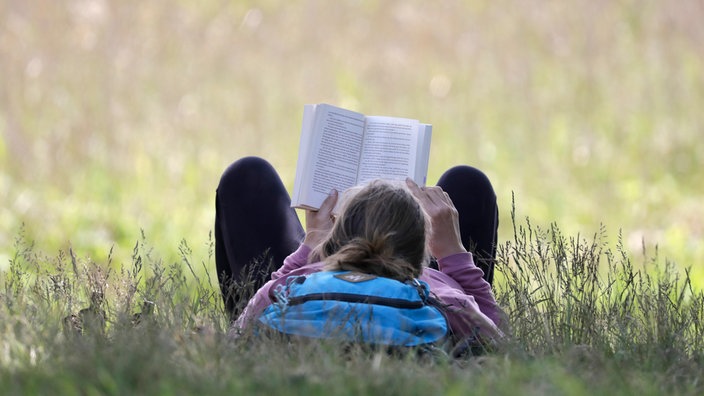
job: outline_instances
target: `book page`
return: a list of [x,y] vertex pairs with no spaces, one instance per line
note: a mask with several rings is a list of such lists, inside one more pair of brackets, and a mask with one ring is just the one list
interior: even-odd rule
[[419,121],[401,118],[372,116],[374,117],[367,117],[366,128],[357,183],[363,183],[376,178],[395,179],[404,179],[408,177],[415,178],[416,158],[418,150],[418,139]]
[[317,209],[333,188],[341,192],[355,185],[358,169],[364,131],[364,118],[362,114],[329,105],[322,104],[315,107],[314,135],[313,144],[308,154],[312,161],[308,171],[300,177],[308,180],[303,187],[304,192],[299,206]]
[[432,125],[428,124],[419,124],[418,134],[419,133],[415,172],[413,179],[419,186],[425,186],[427,183],[427,176],[429,164],[430,145],[432,134]]
[[304,177],[306,170],[310,168],[311,148],[314,139],[313,132],[313,127],[315,119],[315,111],[316,105],[310,104],[306,104],[304,108],[298,156],[296,171],[293,190],[291,198],[293,207],[298,205],[304,192],[305,177]]

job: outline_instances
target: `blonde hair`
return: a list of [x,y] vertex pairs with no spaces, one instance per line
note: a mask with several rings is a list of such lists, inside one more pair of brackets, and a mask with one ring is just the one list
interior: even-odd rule
[[311,255],[312,260],[325,262],[325,270],[350,270],[404,281],[419,277],[428,258],[426,251],[426,237],[429,227],[429,222],[425,213],[404,183],[381,180],[375,180],[360,189],[356,189],[342,196],[341,211],[328,237],[316,247]]

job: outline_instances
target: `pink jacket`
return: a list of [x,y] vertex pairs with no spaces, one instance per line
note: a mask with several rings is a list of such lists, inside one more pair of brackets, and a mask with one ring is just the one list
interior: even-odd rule
[[[483,335],[496,338],[502,334],[498,327],[501,315],[490,286],[482,277],[484,273],[474,263],[471,253],[461,253],[438,259],[439,271],[425,267],[420,279],[428,283],[431,293],[447,306],[445,312],[454,335],[461,338],[473,334],[473,329],[478,328]],[[243,329],[260,315],[262,311],[272,303],[270,293],[277,285],[285,283],[287,277],[308,274],[322,270],[324,263],[307,263],[311,248],[302,244],[297,250],[286,258],[282,267],[272,274],[272,279],[258,290],[233,326]]]

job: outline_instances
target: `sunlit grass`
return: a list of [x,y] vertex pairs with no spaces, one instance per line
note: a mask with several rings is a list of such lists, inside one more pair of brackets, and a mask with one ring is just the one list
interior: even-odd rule
[[557,226],[539,229],[526,220],[510,225],[516,235],[499,247],[499,281],[494,293],[507,315],[507,340],[482,355],[451,359],[444,353],[393,356],[379,351],[320,342],[287,342],[272,336],[244,334],[237,338],[227,336],[228,325],[217,287],[210,280],[207,269],[213,267],[212,245],[204,256],[196,255],[185,242],[180,243],[178,263],[168,264],[146,238],[141,237],[133,247],[130,260],[96,262],[73,251],[46,257],[19,235],[9,269],[0,275],[0,383],[5,394],[156,394],[400,394],[626,394],[702,394],[704,294],[692,289],[687,273],[668,266],[661,258],[650,257],[648,270],[638,270],[621,246],[610,247],[599,234],[591,238],[565,237]]

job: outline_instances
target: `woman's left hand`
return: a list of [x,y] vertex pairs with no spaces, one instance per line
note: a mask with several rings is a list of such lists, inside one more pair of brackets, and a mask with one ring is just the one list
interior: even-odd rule
[[320,208],[316,211],[310,210],[306,210],[306,235],[303,244],[312,248],[316,246],[322,242],[332,228],[334,221],[332,212],[337,202],[338,197],[338,193],[336,190],[332,190],[327,198],[323,202]]

